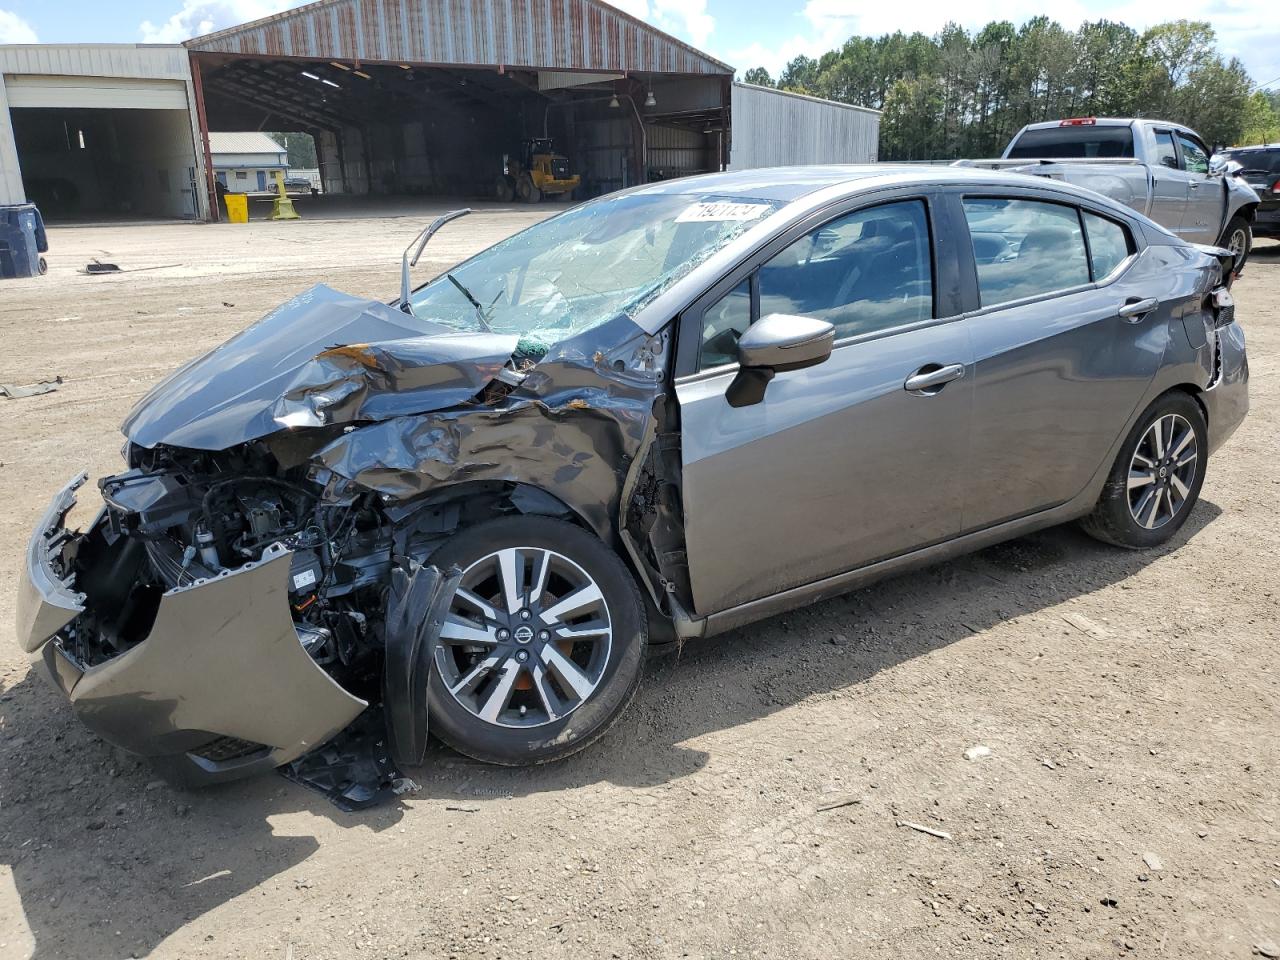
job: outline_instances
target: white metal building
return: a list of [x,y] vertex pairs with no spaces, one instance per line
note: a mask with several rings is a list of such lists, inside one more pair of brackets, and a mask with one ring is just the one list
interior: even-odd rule
[[158,217],[200,219],[208,216],[201,151],[196,150],[198,132],[189,58],[184,47],[119,44],[87,45],[0,45],[0,205],[33,200],[50,220]]
[[266,134],[259,132],[209,132],[210,151],[215,179],[230,192],[237,193],[267,192],[274,189],[276,171],[288,174],[287,150]]
[[880,110],[844,104],[759,86],[735,82],[731,94],[732,140],[729,168],[735,170],[787,165],[869,163],[877,162]]

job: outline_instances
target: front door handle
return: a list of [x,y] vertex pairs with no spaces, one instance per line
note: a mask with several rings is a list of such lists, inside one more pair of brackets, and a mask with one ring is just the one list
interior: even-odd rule
[[954,363],[946,365],[929,364],[921,368],[904,381],[904,387],[907,391],[924,395],[931,395],[936,393],[949,382],[962,378],[965,371],[965,365],[961,363]]
[[1138,300],[1129,300],[1117,310],[1118,315],[1131,323],[1137,323],[1158,306],[1159,302],[1155,297]]

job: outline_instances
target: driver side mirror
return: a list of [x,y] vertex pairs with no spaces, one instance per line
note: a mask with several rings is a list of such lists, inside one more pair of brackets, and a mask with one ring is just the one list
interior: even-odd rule
[[777,372],[801,369],[823,363],[832,353],[835,329],[830,322],[808,317],[779,314],[772,314],[762,318],[745,332],[736,344],[740,370],[725,394],[730,406],[741,407],[758,403],[762,400],[767,386]]

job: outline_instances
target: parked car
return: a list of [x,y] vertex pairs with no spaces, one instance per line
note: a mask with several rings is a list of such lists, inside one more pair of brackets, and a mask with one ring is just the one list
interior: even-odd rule
[[1239,175],[1259,196],[1260,202],[1252,228],[1254,236],[1280,239],[1280,143],[1274,144],[1229,148],[1214,157],[1215,161],[1238,164],[1240,168]]
[[996,166],[1061,180],[1094,190],[1133,208],[1187,241],[1224,246],[1236,255],[1236,272],[1242,269],[1252,245],[1251,227],[1260,201],[1250,186],[1210,159],[1211,152],[1193,129],[1159,120],[1084,117],[1030,124],[1022,128],[1009,143],[999,161],[960,161],[972,165]]
[[105,504],[83,533],[64,527],[83,475],[58,493],[30,543],[18,604],[18,635],[88,725],[112,742],[209,782],[281,765],[323,744],[370,706],[385,711],[398,755],[421,759],[426,725],[463,754],[503,764],[537,763],[569,755],[601,736],[635,694],[649,644],[717,634],[905,570],[1069,520],[1120,547],[1150,548],[1174,536],[1194,508],[1209,459],[1246,415],[1248,364],[1230,293],[1230,252],[1190,245],[1126,206],[1066,183],[978,169],[866,166],[742,171],[662,182],[589,201],[500,242],[417,290],[389,306],[315,286],[154,387],[124,420],[126,470],[98,482]]

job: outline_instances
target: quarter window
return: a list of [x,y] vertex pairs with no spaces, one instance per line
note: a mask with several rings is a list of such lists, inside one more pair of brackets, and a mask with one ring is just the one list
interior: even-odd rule
[[1083,215],[1089,243],[1090,260],[1094,279],[1100,280],[1110,275],[1134,250],[1127,230],[1118,223],[1087,212]]
[[705,311],[703,317],[703,333],[700,354],[699,368],[704,369],[734,362],[737,358],[736,343],[752,322],[750,279],[747,279],[725,295],[714,305]]
[[1018,199],[966,198],[963,205],[971,236],[976,261],[981,302],[984,307],[1079,286],[1090,282],[1090,272],[1078,213],[1075,208],[1051,203]]
[[921,201],[905,201],[863,209],[827,223],[796,240],[759,269],[760,316],[778,313],[811,316],[830,321],[836,328],[836,339],[883,330],[933,317],[932,262],[925,206]]
[[1209,169],[1209,162],[1205,151],[1196,141],[1184,134],[1178,133],[1178,139],[1183,161],[1184,169],[1190,172],[1207,174]]

